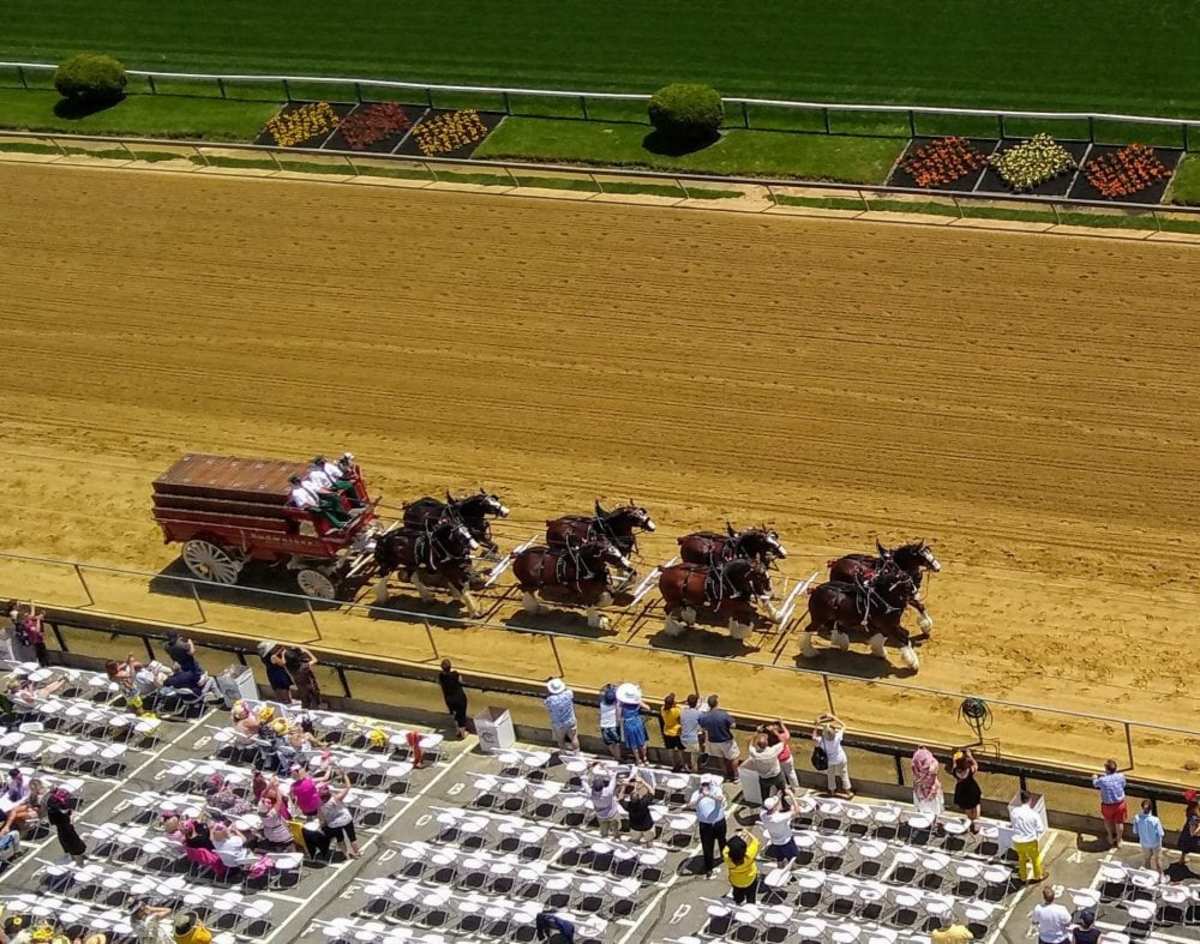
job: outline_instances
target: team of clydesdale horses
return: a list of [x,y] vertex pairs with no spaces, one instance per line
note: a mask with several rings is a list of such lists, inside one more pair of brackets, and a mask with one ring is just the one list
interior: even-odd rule
[[[657,581],[667,615],[663,631],[674,637],[701,623],[726,626],[732,638],[744,639],[755,629],[779,623],[783,616],[773,600],[771,569],[788,555],[776,532],[763,526],[737,530],[728,522],[724,531],[698,531],[678,538],[679,562],[662,568]],[[634,502],[607,510],[597,500],[591,515],[572,515],[546,521],[545,543],[523,548],[512,555],[512,567],[527,613],[542,612],[546,603],[584,608],[589,626],[607,630],[609,621],[604,611],[636,573],[630,558],[637,552],[637,533],[656,530],[649,512]],[[920,663],[902,619],[909,606],[917,613],[919,626],[927,636],[934,624],[920,596],[925,571],[939,572],[940,563],[924,540],[889,549],[876,542],[876,554],[852,554],[828,561],[829,580],[808,589],[808,620],[801,630],[803,657],[817,657],[813,637],[826,633],[835,647],[846,651],[853,631],[865,634],[873,654],[886,658],[886,642],[896,645],[905,664],[915,670]],[[474,617],[481,611],[471,592],[474,556],[482,550],[495,561],[500,552],[491,534],[490,519],[509,515],[500,497],[482,491],[459,499],[447,493],[445,502],[427,496],[404,506],[403,523],[378,536],[375,551],[378,579],[376,594],[381,603],[387,596],[387,579],[393,572],[414,585],[426,600],[435,588],[447,590]]]

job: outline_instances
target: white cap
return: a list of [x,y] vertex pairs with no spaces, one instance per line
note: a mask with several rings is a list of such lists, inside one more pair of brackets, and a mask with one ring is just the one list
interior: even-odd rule
[[563,692],[567,689],[561,678],[551,678],[547,683],[547,688],[550,694],[558,694]]
[[771,796],[764,801],[763,808],[768,812],[774,812],[779,806],[779,798],[776,796]]

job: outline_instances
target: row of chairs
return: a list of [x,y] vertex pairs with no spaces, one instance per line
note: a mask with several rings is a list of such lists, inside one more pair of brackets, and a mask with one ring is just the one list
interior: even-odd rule
[[[628,916],[636,906],[641,884],[632,877],[617,879],[559,868],[545,862],[525,862],[513,855],[482,852],[464,853],[459,848],[422,842],[402,842],[396,844],[402,864],[397,874],[404,880],[426,880],[436,884],[505,895],[520,900],[538,900],[553,908],[573,908],[586,913],[603,913],[612,918]],[[366,887],[368,896],[387,899],[396,880],[382,879]],[[366,910],[376,913],[369,902]]]
[[17,766],[43,767],[59,772],[84,773],[99,777],[118,776],[125,768],[128,746],[123,743],[101,744],[85,739],[46,731],[43,722],[22,722],[16,728],[0,735],[0,759],[13,762]]

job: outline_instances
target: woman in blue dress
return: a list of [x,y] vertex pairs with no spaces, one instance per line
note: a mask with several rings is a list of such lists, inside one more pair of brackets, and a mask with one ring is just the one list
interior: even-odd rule
[[640,688],[632,683],[624,683],[617,688],[617,699],[620,705],[622,735],[624,744],[634,755],[636,764],[648,765],[647,750],[648,737],[642,713],[651,711],[643,701]]

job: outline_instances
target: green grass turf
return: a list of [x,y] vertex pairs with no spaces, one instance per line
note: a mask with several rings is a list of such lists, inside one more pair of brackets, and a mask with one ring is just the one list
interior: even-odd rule
[[5,0],[0,58],[55,61],[82,48],[112,52],[133,66],[184,71],[241,71],[388,77],[423,81],[643,90],[674,80],[707,81],[727,93],[828,100],[1093,110],[1200,115],[1200,84],[1195,79],[1195,37],[1200,31],[1200,7],[1190,0],[1150,0],[1136,5],[1110,0],[1074,4],[1051,0],[935,0],[831,2],[824,0],[715,0],[699,5],[681,0],[627,0],[619,5],[577,0],[446,0],[435,3],[380,4],[375,0],[234,0],[214,6],[194,0],[106,0]]
[[1189,155],[1184,157],[1177,169],[1169,191],[1169,199],[1171,203],[1191,205],[1200,205],[1200,156],[1194,155]]
[[251,141],[257,136],[265,122],[278,109],[278,104],[266,102],[224,101],[215,99],[175,96],[132,95],[110,108],[81,118],[61,117],[55,113],[55,106],[61,100],[56,92],[0,88],[0,128],[85,134],[117,134],[177,138],[195,138],[228,141]]
[[475,159],[529,159],[743,176],[774,176],[881,184],[906,143],[903,139],[790,134],[776,132],[733,130],[726,132],[719,142],[695,152],[675,157],[656,153],[646,148],[648,129],[640,125],[580,121],[566,119],[508,118],[474,151]]

